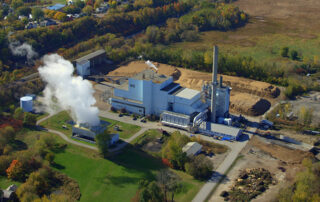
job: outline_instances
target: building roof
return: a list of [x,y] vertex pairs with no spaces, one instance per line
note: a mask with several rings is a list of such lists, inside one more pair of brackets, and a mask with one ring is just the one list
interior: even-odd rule
[[20,100],[21,101],[31,101],[34,99],[30,96],[23,96],[25,97],[21,97]]
[[234,136],[232,137],[237,137],[239,134],[241,130],[241,129],[225,125],[212,123],[210,122],[206,122],[207,126],[206,129],[209,130],[210,130],[215,133],[219,133],[225,135]]
[[178,86],[180,85],[177,83],[171,83],[160,90],[165,91],[167,92],[177,87]]
[[175,96],[187,99],[191,99],[200,93],[199,91],[187,88],[184,88],[184,89],[176,93]]
[[82,60],[76,63],[80,64],[78,65],[83,65],[89,62],[89,60]]
[[56,5],[48,6],[47,9],[52,10],[59,10],[65,7],[65,5],[61,4],[54,4]]
[[99,50],[98,50],[89,54],[86,55],[82,57],[75,60],[75,62],[79,63],[83,61],[84,60],[89,60],[96,57],[106,53],[105,50],[101,49]]
[[77,128],[83,130],[94,132],[96,134],[97,134],[101,133],[105,131],[108,125],[110,125],[110,123],[106,121],[102,120],[100,120],[100,124],[96,126],[91,126],[87,123],[84,123],[76,124],[72,127]]
[[155,83],[161,83],[169,79],[169,77],[164,75],[160,75],[155,72],[154,71],[150,69],[147,69],[139,73],[137,73],[134,77],[133,75],[132,79],[139,80],[150,80]]
[[182,149],[182,151],[187,153],[187,156],[194,155],[202,149],[202,145],[196,142],[190,142],[186,144]]

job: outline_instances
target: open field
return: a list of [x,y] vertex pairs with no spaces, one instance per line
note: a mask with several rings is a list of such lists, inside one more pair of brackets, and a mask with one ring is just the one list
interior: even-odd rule
[[287,46],[291,49],[297,50],[304,60],[313,60],[314,56],[319,56],[320,50],[320,24],[319,20],[320,16],[319,10],[320,2],[316,0],[284,0],[280,1],[274,0],[237,0],[234,4],[247,13],[250,17],[249,21],[245,26],[232,31],[225,32],[219,31],[210,31],[201,33],[200,40],[195,42],[186,42],[173,44],[171,48],[196,49],[211,49],[213,44],[219,45],[221,52],[235,55],[248,56],[252,57],[257,61],[263,63],[276,63],[283,69],[296,63],[286,58],[282,58],[279,53],[281,47]]
[[[111,123],[108,127],[108,132],[111,133],[119,133],[120,138],[124,139],[128,139],[129,138],[140,130],[142,128],[139,126],[130,124],[114,120],[106,118],[102,118],[101,116],[101,120],[107,121],[107,122]],[[116,126],[117,125],[119,127],[120,131],[116,131],[114,130],[114,126]]]
[[224,201],[220,194],[223,191],[228,191],[237,178],[241,170],[249,169],[254,168],[264,168],[271,172],[272,176],[275,180],[276,184],[269,187],[266,192],[265,192],[252,201],[273,201],[277,195],[280,189],[292,183],[296,174],[296,173],[300,171],[302,167],[301,163],[303,159],[308,157],[312,157],[311,153],[298,150],[293,150],[283,147],[264,142],[261,138],[254,136],[248,144],[243,150],[240,155],[244,157],[238,160],[233,168],[229,173],[229,179],[224,180],[211,197],[209,201]]
[[[72,133],[72,125],[67,123],[68,121],[72,120],[68,113],[66,111],[62,111],[46,120],[39,125],[41,125],[45,127],[57,130],[71,137]],[[130,137],[141,129],[141,127],[134,125],[121,122],[105,118],[100,118],[110,123],[111,123],[108,127],[108,132],[113,133],[119,133],[120,138],[125,139],[130,138]],[[115,131],[114,128],[115,125],[119,126],[120,131]],[[67,127],[66,129],[61,126],[66,125]]]
[[[250,115],[258,115],[262,114],[275,102],[276,98],[279,99],[280,89],[273,85],[263,82],[262,82],[238,77],[223,75],[224,84],[232,87],[230,102],[231,102],[230,107],[232,112],[242,113]],[[176,81],[174,82],[180,83],[182,86],[198,90],[201,90],[202,85],[206,82],[210,82],[212,78],[211,73],[200,72],[176,67],[169,65],[158,63],[153,63],[159,68],[158,73],[170,76],[173,76]],[[134,61],[122,66],[111,72],[107,75],[114,76],[124,76],[128,77],[133,75],[149,67],[143,62],[141,61]]]
[[[63,141],[60,137],[41,131],[33,131],[27,130],[17,135],[17,139],[23,141],[30,149],[40,136],[53,136],[58,142],[67,144],[67,147],[62,151],[56,151],[53,168],[68,175],[79,183],[81,193],[81,197],[80,201],[104,201],[108,198],[108,201],[130,201],[134,196],[138,188],[138,182],[142,179],[146,179],[151,180],[155,179],[157,172],[164,167],[160,159],[151,156],[129,145],[116,155],[111,156],[107,159],[102,159],[96,151],[90,150],[72,145]],[[176,194],[175,201],[191,201],[203,183],[194,179],[190,176],[182,172],[177,171],[173,171],[182,178],[182,191]],[[0,185],[5,187],[12,182],[0,177]]]

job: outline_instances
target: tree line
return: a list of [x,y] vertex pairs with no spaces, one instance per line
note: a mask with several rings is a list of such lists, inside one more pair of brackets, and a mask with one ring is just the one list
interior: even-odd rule
[[184,14],[191,8],[188,4],[180,3],[172,3],[172,4],[161,6],[163,7],[149,8],[149,7],[140,9],[136,11],[116,13],[108,14],[101,19],[87,16],[76,20],[58,25],[59,26],[48,27],[19,31],[12,36],[19,41],[30,43],[37,52],[41,54],[44,54],[62,47],[66,47],[91,38],[96,35],[103,35],[107,33],[112,33],[124,36],[135,33],[145,28],[151,24],[157,24],[163,22],[168,18],[178,16]]
[[[23,201],[46,200],[49,196],[52,201],[74,201],[80,199],[80,189],[78,183],[67,176],[49,167],[55,165],[54,160],[54,152],[63,150],[66,146],[66,145],[57,142],[52,136],[44,135],[39,136],[38,140],[36,140],[34,146],[28,147],[26,143],[16,138],[17,135],[24,135],[21,129],[14,129],[10,125],[0,129],[0,175],[10,180],[20,182],[21,184],[14,195],[14,201]],[[61,191],[61,195],[51,194],[57,190]]]

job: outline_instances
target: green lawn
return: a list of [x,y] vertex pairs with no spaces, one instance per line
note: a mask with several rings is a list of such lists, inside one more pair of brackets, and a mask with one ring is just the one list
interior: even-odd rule
[[[141,127],[139,126],[126,123],[110,119],[106,118],[100,117],[100,119],[108,122],[111,123],[108,127],[108,132],[111,133],[119,133],[120,138],[124,139],[128,139],[129,138],[133,135],[139,131],[140,131]],[[114,128],[115,125],[119,126],[119,127],[121,131],[115,131]]]
[[[164,168],[160,160],[148,155],[129,146],[119,154],[114,156],[107,160],[100,158],[95,155],[89,156],[85,150],[79,150],[77,147],[69,145],[65,152],[56,154],[55,162],[59,165],[58,170],[77,180],[80,186],[82,196],[80,201],[104,201],[108,198],[108,201],[130,201],[135,194],[138,188],[138,182],[142,179],[146,179],[153,180],[158,170]],[[183,191],[175,196],[178,201],[191,201],[200,188],[203,183],[195,180],[190,176],[182,172],[176,172],[183,180]]]
[[[107,159],[101,158],[97,152],[80,147],[75,146],[67,143],[67,147],[64,151],[55,153],[55,164],[54,169],[64,173],[78,182],[80,187],[81,195],[80,201],[130,201],[135,195],[138,188],[138,182],[142,179],[146,179],[153,180],[160,169],[164,168],[159,158],[156,158],[129,145],[119,153]],[[195,180],[190,176],[180,171],[175,171],[182,179],[182,183],[183,187],[181,193],[176,194],[175,200],[183,202],[187,201],[191,201],[203,184],[202,182]],[[32,147],[37,139],[41,136],[46,135],[53,135],[58,142],[65,143],[59,136],[42,131],[37,131],[25,130],[17,135],[17,139],[24,142],[28,147]],[[1,188],[13,183],[5,178],[0,178],[0,184]]]
[[52,5],[54,5],[58,3],[62,4],[66,4],[66,0],[52,0]]
[[[59,113],[40,123],[41,126],[59,131],[65,134],[70,137],[71,137],[72,133],[72,126],[71,124],[67,124],[66,122],[72,120],[68,113],[65,111],[63,111]],[[61,126],[66,125],[67,127],[67,129],[66,129]]]
[[19,182],[10,180],[3,176],[0,176],[0,187],[1,189],[5,189],[9,186],[13,184],[17,185],[18,187],[21,183]]
[[[40,124],[41,125],[45,127],[57,130],[64,133],[65,134],[70,137],[71,137],[72,133],[72,125],[66,123],[67,121],[72,120],[68,113],[65,111],[63,111],[51,117],[45,121]],[[108,122],[111,123],[108,127],[108,132],[111,133],[119,133],[120,138],[125,139],[129,138],[134,134],[138,132],[141,128],[142,127],[138,126],[121,122],[114,120],[100,117],[102,121],[103,120]],[[115,125],[118,125],[121,131],[115,131],[114,128]],[[63,124],[67,126],[67,129],[62,128]]]
[[135,139],[131,142],[134,145],[143,145],[148,142],[154,139],[162,137],[162,133],[159,130],[155,129],[150,129],[146,131],[141,135]]

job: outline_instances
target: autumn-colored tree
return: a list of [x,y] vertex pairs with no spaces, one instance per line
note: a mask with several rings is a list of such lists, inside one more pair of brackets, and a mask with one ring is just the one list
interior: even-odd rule
[[25,175],[24,169],[23,168],[22,163],[17,160],[13,160],[10,165],[8,169],[6,171],[8,178],[8,179],[20,181],[24,179]]
[[45,158],[50,164],[51,166],[54,162],[54,160],[55,156],[54,153],[50,152],[46,154]]

